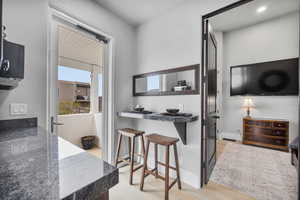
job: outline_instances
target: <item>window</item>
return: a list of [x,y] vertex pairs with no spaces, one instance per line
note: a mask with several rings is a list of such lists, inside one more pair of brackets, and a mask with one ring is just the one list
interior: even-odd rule
[[77,114],[82,113],[89,113],[91,109],[91,102],[90,104],[91,96],[91,72],[84,70],[72,68],[71,67],[59,66],[58,69],[58,76],[59,98],[59,115]]
[[158,75],[154,75],[156,76],[151,76],[147,78],[147,90],[150,91],[155,91],[160,89],[160,76]]
[[104,54],[105,44],[97,39],[94,35],[90,35],[84,32],[68,27],[62,25],[59,27],[58,60],[59,65],[58,68],[59,92],[59,114],[62,115],[72,114],[89,113],[94,114],[102,111],[102,72],[104,65]]

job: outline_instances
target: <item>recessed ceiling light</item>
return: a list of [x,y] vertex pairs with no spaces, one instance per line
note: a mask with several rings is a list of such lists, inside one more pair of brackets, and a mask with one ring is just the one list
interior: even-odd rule
[[262,6],[257,9],[257,13],[261,13],[266,11],[267,9],[267,7],[266,6]]

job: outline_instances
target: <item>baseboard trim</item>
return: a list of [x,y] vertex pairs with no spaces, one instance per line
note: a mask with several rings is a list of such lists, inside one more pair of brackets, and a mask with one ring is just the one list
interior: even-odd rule
[[[200,176],[189,171],[184,169],[180,168],[180,171],[181,181],[186,184],[196,189],[201,189],[200,180]],[[151,168],[155,167],[154,166],[154,159],[148,158],[148,166]],[[175,179],[176,177],[176,172],[174,170],[170,170],[170,174],[169,175],[170,177]],[[159,173],[163,175],[164,175],[164,167],[160,166],[159,167]]]

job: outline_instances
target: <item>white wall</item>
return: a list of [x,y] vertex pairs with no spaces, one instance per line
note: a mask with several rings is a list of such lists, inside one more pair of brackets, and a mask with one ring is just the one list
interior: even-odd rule
[[[108,11],[104,9],[94,2],[89,0],[51,0],[49,5],[77,19],[78,20],[106,33],[112,36],[115,40],[115,44],[114,48],[115,56],[114,60],[116,79],[115,78],[116,89],[115,93],[116,107],[116,111],[121,111],[127,109],[129,104],[132,104],[132,83],[131,79],[133,74],[134,67],[136,64],[136,34],[135,29]],[[118,127],[128,127],[132,126],[130,120],[117,118],[116,125]]]
[[[216,1],[206,0],[203,1],[195,0],[184,2],[184,5],[166,13],[143,25],[138,28],[138,61],[136,74],[160,70],[193,64],[201,62],[201,16],[231,3],[235,1],[225,0],[214,0]],[[180,142],[178,147],[179,151],[179,159],[183,181],[197,188],[200,188],[200,181],[201,129],[200,119],[199,121],[188,124],[187,143],[186,147]],[[167,108],[178,107],[179,104],[184,104],[184,111],[192,113],[196,115],[200,115],[201,100],[200,95],[191,95],[189,96],[173,96],[151,97],[139,97],[135,98],[135,102],[144,106],[148,110],[152,110],[158,112],[162,112]],[[147,120],[140,120],[136,121],[137,128],[144,130],[148,133],[154,132],[169,136],[178,137],[176,130],[173,124],[168,122],[153,121]],[[164,155],[162,151],[161,155]]]
[[58,127],[58,135],[68,141],[76,145],[81,146],[81,137],[87,136],[89,135],[93,135],[97,136],[96,146],[100,145],[102,126],[102,113],[98,113],[96,114],[85,114],[63,115],[59,115],[58,117],[58,121],[65,125],[59,126]]
[[80,142],[81,137],[82,137],[90,135],[96,135],[96,129],[95,125],[94,114],[76,114],[72,115],[60,115],[58,116],[58,120],[59,122],[65,124],[61,126],[58,126],[58,135],[64,139],[72,143],[80,146],[81,140]]
[[[25,45],[25,79],[21,81],[19,87],[11,91],[0,91],[0,119],[7,119],[29,117],[38,117],[40,126],[45,126],[46,114],[46,81],[47,59],[47,0],[28,0],[24,1],[16,0],[3,0],[4,9],[3,7],[4,24],[7,28],[6,34],[8,35],[7,40]],[[24,116],[11,116],[9,113],[9,103],[23,103],[28,104],[28,115]]]
[[[299,48],[298,44],[299,38],[299,15],[295,13],[283,17],[245,28],[226,33],[224,35],[224,59],[225,59],[223,83],[224,91],[223,95],[224,119],[224,131],[236,133],[242,130],[242,117],[245,116],[245,111],[241,109],[243,101],[243,97],[230,97],[230,74],[229,70],[230,66],[246,64],[269,61],[283,59],[299,57]],[[256,96],[252,98],[256,107],[252,112],[252,116],[257,117],[267,117],[283,119],[288,119],[290,122],[290,141],[298,135],[298,97],[292,96],[283,96],[261,97]]]

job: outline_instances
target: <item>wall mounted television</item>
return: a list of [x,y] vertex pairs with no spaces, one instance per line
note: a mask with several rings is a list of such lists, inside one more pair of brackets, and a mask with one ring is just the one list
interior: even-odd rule
[[260,63],[244,65],[230,67],[230,95],[233,96],[239,95],[244,96],[288,96],[298,95],[299,91],[299,79],[298,75],[299,65],[299,58],[292,58],[294,59],[289,59]]

